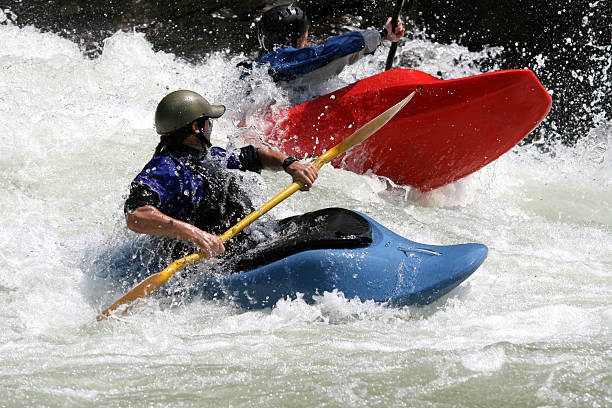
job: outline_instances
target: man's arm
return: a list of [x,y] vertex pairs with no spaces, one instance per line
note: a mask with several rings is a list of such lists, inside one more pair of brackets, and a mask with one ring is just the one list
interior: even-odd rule
[[[335,67],[332,71],[336,73],[342,70],[336,66],[340,63],[343,66],[347,64],[346,59],[351,57],[352,54],[361,52],[365,47],[363,35],[359,32],[352,32],[330,38],[325,44],[306,47],[299,49],[291,47],[280,47],[269,53],[262,55],[256,59],[256,63],[269,64],[271,71],[281,80],[290,80],[302,77],[311,74],[313,75],[322,69],[326,74],[330,66]],[[320,73],[316,76],[327,77],[330,75]]]
[[133,231],[139,233],[156,235],[191,241],[201,252],[205,253],[207,258],[211,258],[225,251],[223,243],[218,237],[202,230],[188,223],[173,218],[163,213],[155,207],[150,205],[144,205],[136,208],[126,215],[126,223],[128,228]]
[[[286,172],[292,176],[293,181],[302,181],[306,185],[300,190],[308,191],[312,186],[318,176],[318,171],[312,164],[296,161],[286,166]],[[263,168],[275,171],[283,170],[283,162],[289,157],[282,152],[269,149],[259,148],[258,150],[259,158]]]

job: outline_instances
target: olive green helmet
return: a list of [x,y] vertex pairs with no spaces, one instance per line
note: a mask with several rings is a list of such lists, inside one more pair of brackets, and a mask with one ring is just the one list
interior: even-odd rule
[[166,134],[182,128],[200,117],[217,118],[223,115],[225,111],[225,106],[221,105],[211,105],[207,100],[197,93],[189,90],[177,90],[165,96],[158,105],[155,114],[155,126],[158,134]]

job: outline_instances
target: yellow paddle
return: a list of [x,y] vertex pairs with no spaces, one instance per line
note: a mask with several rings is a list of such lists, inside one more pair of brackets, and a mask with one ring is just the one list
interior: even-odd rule
[[[205,258],[204,253],[198,252],[176,260],[162,271],[147,278],[136,286],[112,305],[98,315],[97,320],[102,320],[110,316],[110,313],[122,305],[129,303],[139,298],[146,297],[164,283],[175,273],[186,266]],[[350,136],[317,158],[312,164],[319,170],[325,164],[354,146],[360,143],[376,132],[383,126],[411,100],[415,93],[413,91],[410,95],[360,128]],[[237,234],[261,216],[305,185],[300,181],[293,183],[287,188],[236,224],[219,237],[221,241],[225,242]]]

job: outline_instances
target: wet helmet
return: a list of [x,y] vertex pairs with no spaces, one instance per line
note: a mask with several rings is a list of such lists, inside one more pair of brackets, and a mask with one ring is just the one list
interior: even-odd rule
[[158,104],[155,114],[155,126],[158,134],[166,134],[182,128],[201,117],[217,118],[223,115],[225,111],[225,106],[221,105],[212,105],[207,100],[197,93],[189,90],[177,90],[165,96]]
[[261,47],[267,51],[271,51],[275,45],[285,45],[289,39],[293,46],[296,46],[298,39],[308,31],[310,23],[306,15],[303,10],[296,6],[289,4],[274,7],[263,14],[259,26],[258,36]]

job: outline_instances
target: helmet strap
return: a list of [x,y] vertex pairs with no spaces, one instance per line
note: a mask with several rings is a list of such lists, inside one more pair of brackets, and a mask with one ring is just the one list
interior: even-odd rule
[[199,133],[195,135],[200,141],[205,148],[210,148],[212,145],[210,141],[201,133]]

